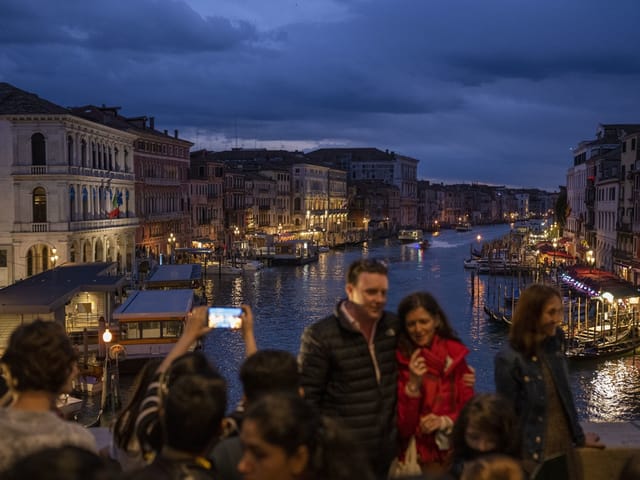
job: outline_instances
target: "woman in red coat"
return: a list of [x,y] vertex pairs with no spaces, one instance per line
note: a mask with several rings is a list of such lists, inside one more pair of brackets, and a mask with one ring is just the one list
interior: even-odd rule
[[415,436],[418,461],[425,473],[438,473],[446,470],[450,448],[449,435],[461,409],[473,395],[473,382],[475,378],[465,359],[469,351],[457,337],[450,325],[445,314],[433,296],[425,292],[417,292],[406,297],[399,303],[398,312],[402,327],[399,337],[397,354],[398,366],[398,428],[403,455],[412,436]]

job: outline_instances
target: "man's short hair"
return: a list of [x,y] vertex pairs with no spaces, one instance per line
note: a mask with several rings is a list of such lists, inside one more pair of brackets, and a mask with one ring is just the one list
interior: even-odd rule
[[375,273],[387,276],[388,274],[388,267],[386,263],[378,259],[364,258],[355,261],[351,263],[348,269],[346,279],[348,283],[353,285],[357,284],[359,277],[361,273]]
[[60,393],[72,372],[78,356],[64,328],[61,324],[51,321],[37,319],[32,322],[18,326],[11,335],[6,349],[0,361],[5,365],[9,372],[11,380],[11,387],[20,392],[29,390],[44,391],[52,393]]
[[299,373],[296,358],[288,351],[264,349],[258,351],[246,359],[243,363],[240,370],[240,378],[245,396],[249,404],[261,396],[268,393],[280,393],[297,395],[299,387]]
[[169,446],[180,451],[198,454],[204,453],[213,443],[220,433],[222,420],[225,414],[227,401],[226,384],[223,378],[218,375],[186,374],[175,379],[162,402],[163,409],[162,422],[165,434],[165,443]]

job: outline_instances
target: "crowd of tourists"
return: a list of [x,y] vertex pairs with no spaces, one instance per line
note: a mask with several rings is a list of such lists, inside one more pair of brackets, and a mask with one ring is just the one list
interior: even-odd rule
[[[514,311],[508,344],[495,356],[495,392],[475,393],[475,372],[467,362],[468,350],[452,327],[443,308],[431,294],[421,291],[403,297],[396,312],[385,311],[389,286],[387,264],[366,257],[350,264],[345,283],[346,298],[338,303],[331,314],[304,329],[298,357],[286,351],[258,349],[253,334],[253,313],[249,305],[243,305],[242,330],[247,355],[239,371],[244,394],[241,405],[228,414],[226,381],[201,352],[191,347],[208,332],[207,307],[196,307],[188,316],[183,333],[165,359],[149,361],[138,374],[128,402],[111,425],[111,445],[99,450],[91,430],[60,417],[55,406],[59,394],[69,392],[77,372],[77,355],[60,324],[41,320],[23,324],[13,332],[0,362],[5,387],[0,414],[0,479],[113,479],[326,480],[407,478],[524,480],[530,478],[582,478],[575,447],[604,448],[595,434],[582,431],[575,408],[562,347],[562,298],[556,288],[532,284],[521,296]],[[638,478],[638,458],[628,464],[620,479]]]

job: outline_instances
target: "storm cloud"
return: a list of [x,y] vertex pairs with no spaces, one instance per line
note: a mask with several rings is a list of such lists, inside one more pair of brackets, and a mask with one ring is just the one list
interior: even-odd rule
[[640,32],[634,23],[640,16],[640,5],[634,0],[616,0],[606,4],[593,0],[435,0],[270,0],[184,0],[84,1],[6,0],[0,3],[0,79],[64,106],[103,104],[122,106],[122,114],[155,116],[157,128],[177,129],[197,147],[219,150],[237,146],[311,150],[331,146],[368,146],[391,150],[420,159],[419,178],[443,182],[465,181],[553,189],[565,183],[566,170],[572,163],[571,148],[584,139],[592,138],[599,123],[640,123],[640,58],[637,54]]

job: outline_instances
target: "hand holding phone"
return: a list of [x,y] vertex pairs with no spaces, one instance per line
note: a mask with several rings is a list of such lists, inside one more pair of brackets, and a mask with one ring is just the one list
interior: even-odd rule
[[241,327],[242,323],[242,317],[243,311],[241,307],[234,307],[212,306],[208,308],[208,328],[224,328],[237,329]]

